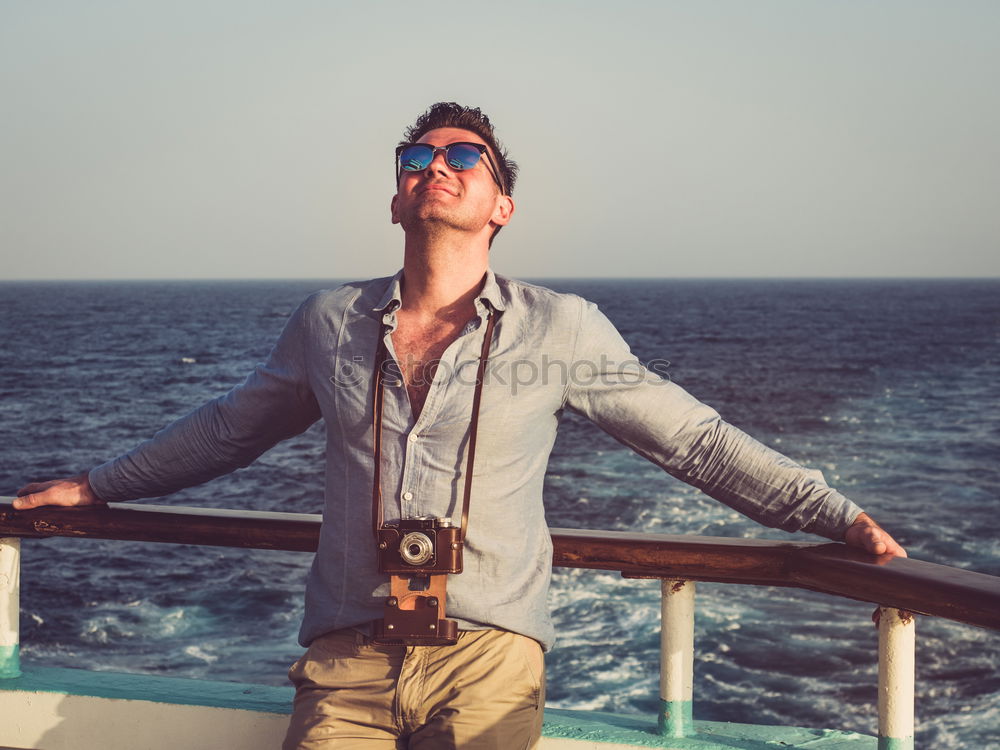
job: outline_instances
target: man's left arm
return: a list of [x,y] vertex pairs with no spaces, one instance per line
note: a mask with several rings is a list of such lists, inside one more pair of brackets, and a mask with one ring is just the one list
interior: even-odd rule
[[818,534],[877,555],[906,556],[904,549],[858,506],[826,484],[820,472],[806,468],[762,444],[720,418],[719,414],[670,381],[644,369],[611,323],[591,303],[584,303],[573,364],[575,373],[590,368],[593,378],[575,378],[566,390],[565,405],[589,418],[618,440],[673,475],[758,522],[768,526]]

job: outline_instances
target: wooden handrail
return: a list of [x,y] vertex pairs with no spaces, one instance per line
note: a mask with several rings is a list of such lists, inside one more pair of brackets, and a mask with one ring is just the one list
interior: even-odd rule
[[[554,566],[618,571],[632,578],[673,578],[712,582],[798,587],[994,629],[1000,629],[1000,577],[912,559],[880,558],[837,543],[798,543],[733,538],[598,531],[552,528]],[[0,537],[71,537],[315,552],[319,538],[320,516],[316,515],[114,503],[104,506],[81,508],[44,507],[28,511],[14,511],[9,498],[0,498]]]

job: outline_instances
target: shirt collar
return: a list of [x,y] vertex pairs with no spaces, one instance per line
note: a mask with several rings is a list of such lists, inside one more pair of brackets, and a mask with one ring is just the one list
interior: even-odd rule
[[[401,306],[401,286],[403,270],[400,270],[390,279],[385,291],[379,301],[373,309],[374,312],[393,312]],[[487,269],[483,287],[476,300],[488,303],[491,308],[496,311],[503,311],[505,307],[500,288],[497,282],[495,274],[492,269]]]
[[488,302],[494,311],[503,311],[505,307],[502,295],[493,270],[488,268],[484,284],[478,299]]
[[373,309],[373,312],[393,312],[401,306],[401,290],[402,270],[400,270],[390,279],[385,291],[379,301]]

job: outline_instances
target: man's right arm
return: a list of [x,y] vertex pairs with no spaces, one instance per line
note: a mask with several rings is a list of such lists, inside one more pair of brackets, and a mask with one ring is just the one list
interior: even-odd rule
[[306,361],[308,342],[306,312],[307,302],[293,314],[265,364],[258,366],[243,384],[171,424],[131,451],[86,473],[72,477],[25,485],[13,507],[23,509],[46,505],[79,506],[160,496],[199,484],[247,465],[276,443],[303,431],[319,418],[319,409],[309,383]]

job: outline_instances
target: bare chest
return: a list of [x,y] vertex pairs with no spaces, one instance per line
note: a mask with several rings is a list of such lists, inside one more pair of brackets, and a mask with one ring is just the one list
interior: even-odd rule
[[427,397],[440,360],[448,346],[458,337],[464,325],[456,323],[432,326],[405,325],[402,319],[392,335],[393,346],[398,364],[401,370],[414,417],[419,417]]

